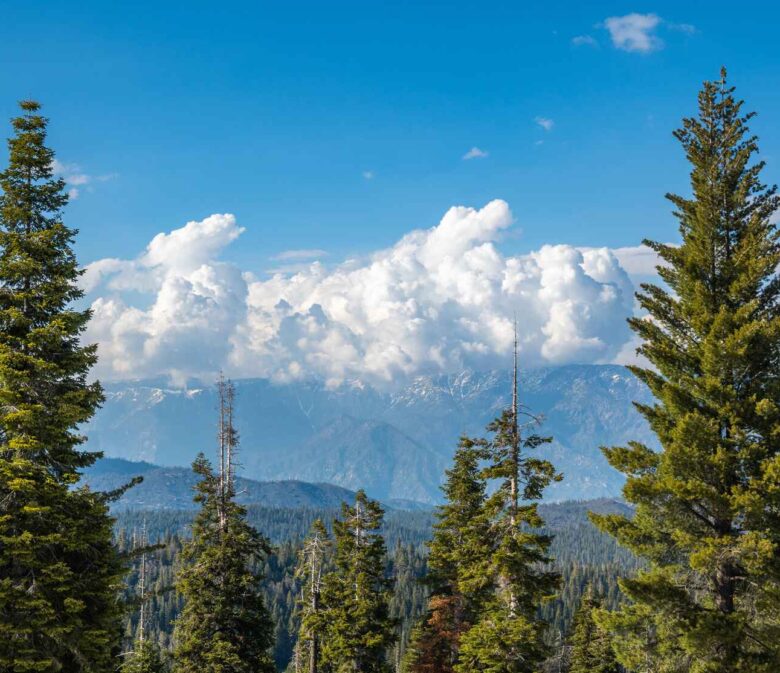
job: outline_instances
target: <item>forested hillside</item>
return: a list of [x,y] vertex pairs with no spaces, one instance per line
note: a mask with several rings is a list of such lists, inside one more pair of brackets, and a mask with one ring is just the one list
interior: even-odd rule
[[[544,531],[555,535],[550,552],[563,576],[561,595],[541,608],[542,614],[555,627],[549,638],[568,633],[574,613],[587,586],[592,585],[605,597],[609,606],[615,606],[619,599],[618,578],[632,573],[639,565],[638,560],[591,524],[586,513],[590,511],[605,513],[627,513],[629,508],[615,500],[594,500],[541,505],[540,512],[546,523]],[[315,520],[320,519],[330,524],[338,514],[338,508],[269,508],[257,505],[247,505],[247,521],[268,536],[275,549],[262,565],[263,589],[276,624],[274,660],[281,669],[289,664],[298,626],[294,613],[296,598],[300,588],[293,576],[301,543]],[[150,592],[147,628],[150,636],[166,649],[170,647],[174,619],[183,604],[173,589],[183,543],[188,537],[194,514],[192,510],[150,510],[125,510],[117,514],[116,529],[120,548],[129,551],[145,529],[150,543],[161,543],[162,549],[146,556],[147,587]],[[400,619],[398,631],[401,644],[394,655],[402,657],[411,628],[425,609],[428,591],[421,581],[426,573],[427,547],[435,517],[433,512],[388,511],[382,531],[388,546],[387,574],[396,579],[391,605],[392,614]],[[131,598],[137,595],[140,559],[136,559],[128,579],[126,594]],[[129,645],[137,635],[138,612],[128,618],[124,632]]]

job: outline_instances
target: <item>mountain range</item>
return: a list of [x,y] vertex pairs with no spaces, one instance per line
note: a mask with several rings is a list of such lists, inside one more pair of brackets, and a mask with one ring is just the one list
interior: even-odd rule
[[[240,456],[243,478],[266,481],[291,480],[333,485],[353,491],[363,487],[368,494],[385,502],[405,500],[426,503],[440,502],[440,487],[460,436],[483,436],[485,425],[511,403],[511,372],[495,371],[484,372],[464,371],[457,374],[419,377],[396,389],[386,392],[353,380],[332,388],[317,380],[282,384],[263,379],[237,379],[237,423],[241,438]],[[554,438],[538,452],[564,473],[564,480],[549,489],[548,500],[607,498],[619,495],[622,478],[604,460],[599,447],[637,440],[655,447],[655,438],[631,403],[651,401],[650,393],[626,368],[613,365],[568,365],[520,372],[520,403],[545,420],[536,431]],[[213,385],[196,384],[176,389],[159,381],[108,383],[105,405],[85,429],[90,450],[101,450],[109,457],[146,462],[168,468],[187,466],[201,450],[208,456],[216,454],[216,393]]]
[[[103,458],[85,470],[84,481],[94,490],[105,492],[120,488],[136,476],[143,476],[143,481],[125,492],[112,506],[112,511],[161,509],[188,510],[196,507],[193,501],[194,489],[198,478],[189,467],[163,467],[140,461],[131,461],[115,458]],[[238,503],[289,509],[339,509],[341,502],[353,502],[355,492],[332,484],[303,482],[298,480],[286,480],[262,482],[239,477],[236,481],[236,499]],[[404,503],[386,503],[391,508],[404,508]]]

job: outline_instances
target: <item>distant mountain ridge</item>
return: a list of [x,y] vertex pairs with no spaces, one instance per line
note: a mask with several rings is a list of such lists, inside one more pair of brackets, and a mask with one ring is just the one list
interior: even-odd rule
[[[195,508],[193,498],[197,475],[188,467],[161,467],[145,462],[136,462],[113,458],[103,458],[84,472],[84,480],[94,490],[109,491],[120,487],[136,476],[143,476],[143,482],[127,491],[113,506],[114,512],[130,509],[175,509],[187,510]],[[237,499],[239,503],[290,509],[336,509],[344,502],[354,501],[355,493],[347,489],[325,483],[309,483],[297,480],[259,482],[244,478],[237,478]]]
[[[353,491],[362,488],[379,500],[403,499],[433,503],[440,501],[440,486],[460,435],[483,436],[485,425],[511,402],[510,372],[462,372],[454,375],[419,376],[397,390],[386,392],[352,381],[332,389],[317,380],[278,384],[265,379],[237,379],[237,422],[241,437],[241,459],[244,477],[263,481],[287,479],[330,483]],[[618,496],[623,477],[607,465],[598,447],[636,440],[655,446],[654,436],[631,403],[652,401],[649,392],[626,368],[613,365],[569,365],[521,372],[520,401],[546,418],[540,433],[554,436],[554,442],[540,452],[565,473],[564,481],[550,489],[549,498],[559,500]],[[89,448],[103,450],[107,456],[147,461],[164,466],[188,465],[200,450],[211,456],[215,449],[216,400],[213,386],[196,385],[185,389],[169,388],[160,382],[127,382],[106,384],[106,404],[86,429]]]

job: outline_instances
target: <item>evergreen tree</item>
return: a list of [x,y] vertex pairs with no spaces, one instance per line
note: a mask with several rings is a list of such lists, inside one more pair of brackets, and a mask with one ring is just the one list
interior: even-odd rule
[[536,434],[521,435],[520,416],[531,418],[527,425],[535,425],[538,420],[520,408],[517,398],[516,346],[513,405],[487,427],[492,437],[474,442],[488,459],[483,477],[497,482],[497,489],[487,500],[484,508],[490,523],[490,575],[494,590],[488,601],[481,607],[477,622],[462,636],[459,662],[454,669],[460,673],[483,671],[491,673],[534,673],[545,659],[547,651],[543,638],[546,626],[539,616],[539,609],[543,601],[552,597],[560,581],[558,573],[549,570],[548,550],[552,538],[535,530],[544,524],[536,508],[544,490],[550,483],[561,479],[550,462],[532,456],[530,452],[551,440]]
[[125,660],[121,666],[120,673],[164,673],[168,670],[162,657],[159,646],[153,641],[148,639],[139,640],[135,644],[132,652],[127,653]]
[[195,500],[201,507],[193,525],[192,536],[183,553],[184,567],[177,577],[177,588],[186,603],[176,622],[174,634],[174,672],[179,673],[270,673],[274,668],[270,653],[274,638],[274,627],[266,608],[260,584],[262,576],[252,567],[271,551],[267,541],[247,523],[245,509],[236,503],[233,475],[235,464],[235,450],[238,439],[233,423],[233,385],[220,380],[220,472],[215,474],[210,464],[201,453],[192,467],[200,479]]
[[455,454],[453,467],[447,471],[447,478],[443,488],[445,503],[438,508],[433,536],[429,544],[428,574],[426,580],[431,592],[427,611],[422,621],[414,629],[404,668],[415,673],[450,673],[457,662],[461,636],[473,622],[490,589],[490,573],[489,522],[485,513],[486,483],[481,473],[480,462],[484,453],[468,438],[463,438]]
[[166,669],[157,641],[149,639],[147,634],[148,624],[148,599],[147,552],[152,549],[161,549],[160,545],[149,546],[147,536],[147,523],[144,519],[139,548],[135,552],[140,555],[140,564],[137,588],[137,596],[139,607],[139,620],[136,639],[131,652],[125,653],[125,658],[121,668],[121,673],[164,673]]
[[299,553],[299,559],[295,574],[301,588],[297,609],[300,625],[295,655],[297,671],[307,670],[311,673],[318,673],[321,655],[320,651],[324,623],[321,599],[323,578],[330,551],[331,541],[322,519],[316,519]]
[[79,470],[92,464],[99,454],[79,450],[84,438],[77,429],[89,420],[103,399],[99,383],[87,384],[87,374],[96,360],[96,346],[81,346],[80,338],[90,317],[90,310],[75,310],[70,306],[83,295],[77,284],[80,273],[72,247],[76,231],[66,227],[60,216],[67,201],[63,180],[53,178],[53,151],[46,146],[47,120],[38,114],[40,106],[31,100],[20,103],[23,114],[12,121],[15,134],[9,141],[9,165],[0,175],[0,429],[0,669],[7,671],[113,671],[122,617],[116,597],[124,567],[112,543],[112,522],[107,509],[108,496],[77,487]]
[[627,476],[623,496],[637,507],[633,520],[618,516],[593,516],[596,523],[649,562],[649,568],[621,584],[632,603],[601,620],[604,626],[617,634],[616,647],[622,662],[637,669],[759,673],[780,670],[780,389],[780,239],[771,217],[779,205],[775,188],[765,188],[760,179],[763,162],[752,162],[759,145],[747,126],[752,114],[745,114],[723,72],[719,81],[705,83],[699,96],[698,117],[686,119],[676,134],[691,165],[691,198],[669,195],[680,224],[681,243],[675,246],[647,241],[663,260],[659,272],[669,289],[647,283],[637,296],[649,319],[631,319],[631,326],[643,341],[639,351],[653,366],[630,368],[655,394],[655,405],[638,405],[663,447],[658,453],[638,443],[604,450],[609,462]]
[[593,595],[592,587],[587,592],[583,597],[574,618],[571,639],[571,649],[570,666],[567,673],[622,673],[624,669],[618,664],[611,645],[609,634],[597,624],[594,618],[595,611],[601,609],[603,603]]
[[395,639],[395,622],[389,617],[390,582],[385,576],[386,545],[380,531],[383,521],[383,511],[379,504],[371,499],[362,490],[357,493],[354,507],[342,504],[342,517],[334,522],[335,551],[333,572],[326,577],[322,600],[326,608],[327,638],[323,645],[323,663],[337,673],[377,673],[389,670],[385,655]]

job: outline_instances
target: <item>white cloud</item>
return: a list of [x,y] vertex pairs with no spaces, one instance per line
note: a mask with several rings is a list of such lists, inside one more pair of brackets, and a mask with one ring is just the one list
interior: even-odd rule
[[88,266],[83,281],[91,296],[94,313],[86,338],[99,343],[98,375],[104,378],[142,377],[165,374],[179,380],[189,376],[210,376],[221,368],[235,376],[268,376],[281,381],[314,375],[334,384],[353,377],[380,384],[418,373],[504,366],[511,348],[513,315],[519,316],[521,358],[529,366],[552,363],[612,361],[629,337],[624,318],[632,312],[633,285],[614,252],[605,248],[582,250],[566,245],[547,246],[524,256],[503,256],[497,244],[514,220],[507,204],[497,199],[479,210],[463,207],[450,208],[436,227],[410,232],[395,244],[362,260],[349,260],[328,269],[316,260],[292,274],[278,274],[263,280],[219,260],[221,251],[242,233],[231,214],[216,215],[155,237],[136,259],[102,259]]
[[90,192],[92,189],[91,185],[97,182],[105,182],[113,179],[117,177],[116,173],[100,175],[91,175],[83,172],[77,164],[71,164],[63,163],[56,159],[54,159],[51,165],[53,172],[56,176],[61,177],[70,188],[68,191],[68,195],[71,200],[77,199],[81,193],[81,188],[87,188]]
[[630,52],[648,53],[663,48],[663,42],[655,33],[661,22],[660,17],[654,14],[646,14],[632,13],[624,16],[610,17],[604,21],[604,25],[608,31],[613,44],[616,48]]
[[370,180],[374,179],[375,175],[374,171],[370,170],[362,171],[362,175],[365,180]]
[[483,150],[478,147],[474,146],[462,156],[462,160],[469,160],[481,158],[486,158],[489,154],[488,152]]
[[643,245],[632,246],[613,248],[612,252],[618,260],[622,268],[631,276],[656,276],[656,267],[663,262],[658,255],[653,249]]
[[535,119],[536,124],[540,126],[543,130],[548,132],[552,130],[555,124],[552,119],[539,116],[538,115]]
[[320,249],[296,249],[284,251],[269,258],[276,261],[305,260],[309,260],[321,258],[327,256],[327,251]]
[[586,46],[597,47],[598,43],[596,39],[590,35],[580,35],[573,37],[571,41],[574,46]]

